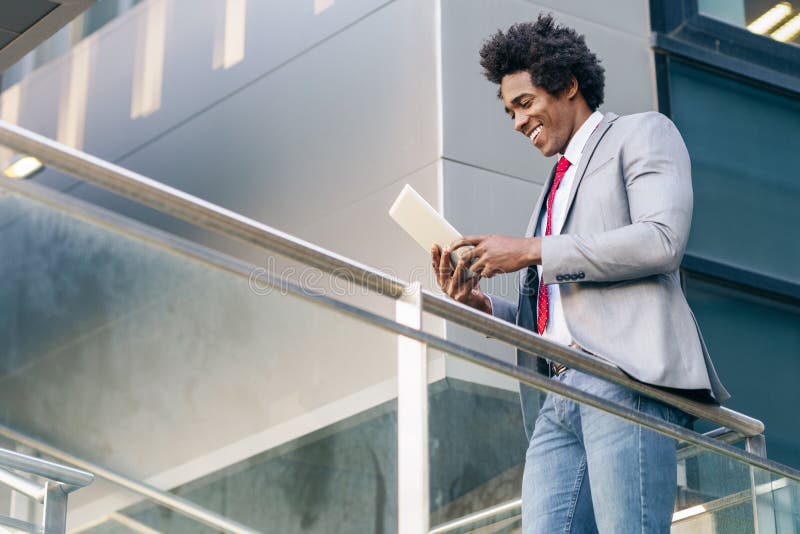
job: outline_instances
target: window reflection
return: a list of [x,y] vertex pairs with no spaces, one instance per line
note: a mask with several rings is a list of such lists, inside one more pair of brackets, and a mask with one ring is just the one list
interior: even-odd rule
[[335,0],[314,0],[314,15],[318,15],[333,6]]
[[698,0],[698,8],[700,13],[746,29],[754,33],[766,36],[782,42],[800,44],[800,1],[752,0]]
[[91,60],[91,48],[85,42],[73,50],[70,69],[65,71],[60,94],[58,117],[57,138],[59,142],[79,150],[83,150],[84,136],[84,130],[88,97]]
[[217,22],[214,46],[213,69],[227,69],[239,63],[244,59],[245,51],[246,9],[247,0],[225,0],[225,7],[224,17]]
[[[4,91],[0,96],[0,119],[13,124],[18,124],[20,106],[21,88],[21,84],[17,83]],[[0,167],[5,169],[11,161],[12,157],[14,156],[14,152],[4,146],[0,145]]]
[[164,59],[166,32],[166,17],[167,5],[166,0],[152,0],[146,4],[146,16],[139,21],[133,83],[131,114],[131,119],[145,117],[160,109],[163,81]]

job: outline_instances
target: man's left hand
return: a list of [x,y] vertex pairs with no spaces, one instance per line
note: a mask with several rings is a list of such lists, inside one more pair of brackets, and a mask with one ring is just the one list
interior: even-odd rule
[[484,278],[489,278],[499,274],[510,273],[532,265],[541,263],[541,238],[537,237],[527,238],[513,237],[493,234],[491,235],[466,236],[454,242],[449,246],[449,250],[456,250],[461,247],[470,245],[474,248],[460,255],[460,262],[464,262],[469,269]]

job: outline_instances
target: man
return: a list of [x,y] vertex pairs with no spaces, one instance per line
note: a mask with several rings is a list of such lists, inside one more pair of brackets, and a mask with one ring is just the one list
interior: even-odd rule
[[[730,397],[718,379],[681,288],[678,271],[689,233],[692,209],[690,163],[686,147],[672,122],[656,112],[620,117],[595,111],[603,101],[604,69],[576,31],[555,24],[551,16],[540,16],[536,22],[518,24],[491,37],[481,49],[481,64],[489,81],[499,84],[499,96],[516,129],[546,157],[558,155],[558,161],[533,207],[533,214],[525,238],[494,235],[464,237],[442,252],[435,245],[431,254],[441,288],[454,299],[611,362],[631,376],[648,384],[681,389],[719,403]],[[675,440],[605,413],[550,394],[539,409],[536,391],[522,386],[521,393],[526,432],[530,441],[523,478],[523,529],[525,533],[587,532],[614,533],[669,533],[676,488]],[[557,380],[631,408],[688,427],[693,419],[679,410],[624,388],[524,353],[518,353],[519,364],[533,366]],[[518,304],[485,295],[477,282],[483,278],[522,270]],[[453,267],[449,252],[467,245],[475,246]],[[467,267],[479,276],[465,278]]]

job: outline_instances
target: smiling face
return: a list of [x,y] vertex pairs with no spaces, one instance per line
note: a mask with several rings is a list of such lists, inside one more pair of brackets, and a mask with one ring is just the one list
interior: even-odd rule
[[550,94],[544,89],[533,84],[527,71],[519,71],[502,77],[500,88],[501,96],[504,103],[506,112],[514,122],[514,128],[530,139],[531,143],[547,157],[558,153],[563,154],[572,136],[592,112],[578,90],[577,83],[573,78],[573,83],[558,96]]

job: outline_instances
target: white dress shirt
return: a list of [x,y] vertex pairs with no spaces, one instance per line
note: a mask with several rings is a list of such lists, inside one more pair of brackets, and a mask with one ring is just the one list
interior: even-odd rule
[[[571,164],[564,176],[556,192],[552,208],[551,235],[559,235],[563,226],[565,218],[568,198],[574,182],[576,172],[585,146],[590,136],[603,119],[603,113],[595,111],[581,126],[571,139],[563,155]],[[560,287],[558,283],[545,286],[549,297],[549,319],[543,336],[553,341],[567,346],[572,344],[573,340],[565,320],[560,295]],[[544,236],[544,231],[546,227],[547,207],[547,198],[545,198],[538,224],[535,232],[535,236]],[[537,269],[540,281],[542,278],[542,266],[538,264]]]

